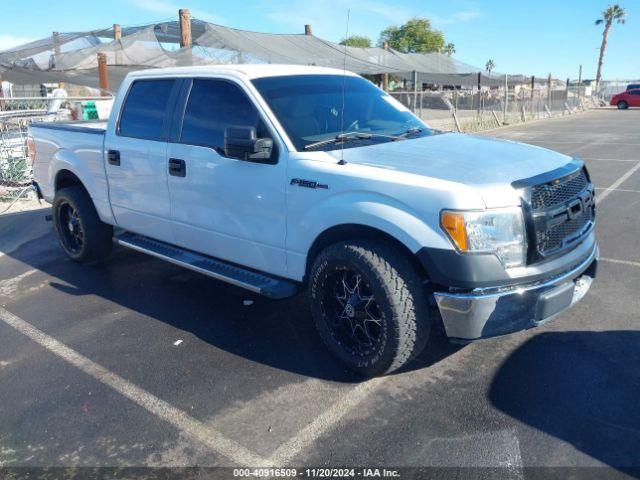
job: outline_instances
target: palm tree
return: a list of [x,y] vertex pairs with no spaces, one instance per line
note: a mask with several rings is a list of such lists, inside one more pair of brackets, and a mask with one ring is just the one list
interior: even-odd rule
[[452,43],[448,43],[443,47],[442,52],[443,53],[449,56],[451,56],[456,52],[455,47],[456,46]]
[[493,59],[489,59],[486,63],[485,67],[487,72],[488,72],[489,77],[491,75],[491,71],[495,68],[495,63]]
[[598,88],[601,80],[601,73],[604,56],[607,44],[608,35],[611,27],[614,21],[619,24],[624,24],[626,19],[626,13],[625,9],[616,4],[610,6],[602,12],[602,18],[600,18],[595,21],[595,25],[600,25],[604,24],[604,28],[600,50],[596,79],[596,92]]

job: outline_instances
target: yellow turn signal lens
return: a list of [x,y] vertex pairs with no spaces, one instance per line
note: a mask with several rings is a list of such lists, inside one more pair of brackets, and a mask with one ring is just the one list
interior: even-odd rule
[[458,212],[450,212],[446,211],[441,213],[441,222],[442,226],[456,246],[462,251],[468,251],[468,246],[467,235],[465,226],[465,222],[463,214]]

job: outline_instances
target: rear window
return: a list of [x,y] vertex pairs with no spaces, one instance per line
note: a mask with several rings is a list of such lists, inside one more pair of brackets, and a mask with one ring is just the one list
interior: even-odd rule
[[153,80],[135,81],[131,86],[123,107],[119,127],[119,134],[122,136],[153,140],[164,140],[163,128],[167,114],[167,109],[170,96],[175,80],[169,79],[167,80]]

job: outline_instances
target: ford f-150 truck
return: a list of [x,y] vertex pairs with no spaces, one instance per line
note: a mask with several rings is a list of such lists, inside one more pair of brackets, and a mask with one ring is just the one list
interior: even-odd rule
[[594,231],[595,211],[594,189],[583,161],[541,148],[492,138],[434,131],[385,92],[355,74],[321,67],[264,65],[239,65],[148,70],[129,74],[122,83],[108,123],[32,124],[28,140],[37,190],[53,207],[53,220],[62,248],[71,259],[81,262],[102,260],[116,243],[278,300],[307,290],[314,323],[328,349],[351,368],[364,375],[381,375],[397,369],[415,357],[426,345],[432,323],[437,320],[451,340],[465,342],[514,332],[541,325],[582,298],[595,278],[598,254]]

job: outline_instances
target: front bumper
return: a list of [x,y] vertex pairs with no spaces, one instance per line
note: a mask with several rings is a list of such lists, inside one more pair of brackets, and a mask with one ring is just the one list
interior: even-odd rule
[[590,255],[576,267],[554,278],[531,284],[473,291],[468,293],[435,292],[434,295],[442,317],[446,333],[451,339],[465,342],[519,331],[541,325],[579,301],[584,297],[596,275],[599,252],[595,244]]

